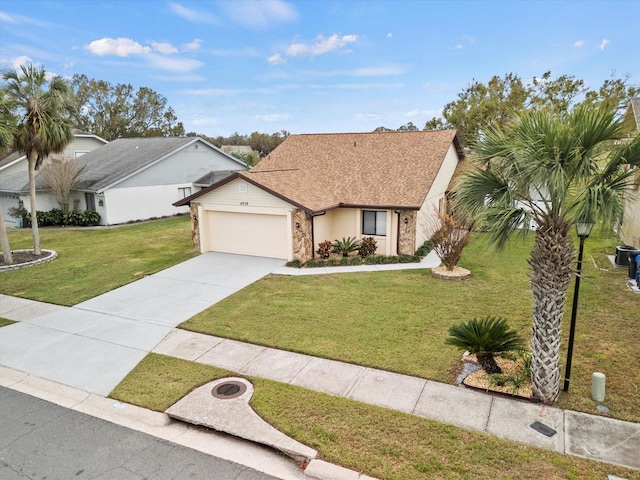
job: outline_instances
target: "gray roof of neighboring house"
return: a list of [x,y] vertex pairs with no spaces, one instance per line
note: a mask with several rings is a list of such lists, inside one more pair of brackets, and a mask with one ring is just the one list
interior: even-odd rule
[[4,167],[25,156],[25,155],[17,151],[13,151],[9,155],[2,159],[0,159],[0,170]]
[[[202,142],[214,149],[216,148],[198,137],[152,137],[148,138],[123,138],[115,140],[104,146],[87,153],[77,159],[80,167],[86,166],[78,178],[77,190],[99,191],[136,173],[140,170],[157,162],[191,144],[197,142]],[[244,168],[244,163],[224,153],[219,152],[236,162]]]
[[211,171],[199,178],[193,181],[193,185],[201,187],[207,187],[230,176],[236,172],[242,170],[225,170],[221,171]]
[[[122,180],[155,163],[183,148],[195,142],[202,142],[214,149],[216,148],[198,137],[152,137],[148,138],[128,138],[118,139],[87,153],[76,159],[77,166],[82,169],[74,189],[82,191],[99,191]],[[26,171],[13,174],[0,176],[0,191],[11,192],[28,192],[28,175]],[[216,149],[223,155],[238,163],[240,169],[246,168],[243,162]],[[40,190],[44,188],[37,175],[36,180],[36,188]]]

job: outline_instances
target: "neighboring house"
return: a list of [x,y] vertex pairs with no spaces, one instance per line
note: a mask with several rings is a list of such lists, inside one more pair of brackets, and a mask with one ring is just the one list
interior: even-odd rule
[[306,261],[311,259],[322,241],[353,237],[373,236],[377,241],[378,253],[386,255],[411,254],[433,233],[438,211],[444,209],[447,190],[457,165],[465,157],[456,131],[419,132],[291,135],[250,171],[236,173],[178,202],[176,206],[191,206],[194,247],[202,252],[215,251]]
[[[13,225],[14,219],[8,216],[7,210],[11,207],[19,205],[19,198],[22,185],[17,185],[15,181],[22,182],[17,178],[22,178],[21,176],[13,177],[12,174],[20,172],[28,172],[28,162],[26,156],[19,152],[13,152],[0,161],[0,186],[8,187],[9,191],[4,191],[0,187],[0,209],[1,207],[6,224]],[[74,138],[61,153],[52,155],[55,157],[60,157],[77,158],[108,143],[109,142],[98,136],[75,129],[74,132]]]
[[[629,190],[625,200],[625,208],[623,220],[618,231],[621,241],[628,245],[640,247],[640,188],[633,190]],[[623,121],[624,124],[632,136],[640,134],[640,98],[636,98],[631,100]],[[635,174],[636,181],[640,182],[640,169],[637,168]]]
[[[245,170],[246,166],[239,160],[221,151],[209,143],[197,137],[152,137],[148,138],[123,138],[115,140],[100,148],[86,154],[76,160],[81,171],[71,195],[70,208],[79,210],[92,209],[100,213],[102,225],[118,224],[179,213],[171,204],[192,194],[196,189],[194,181],[212,171]],[[18,172],[0,179],[0,192],[17,195],[24,205],[29,205],[27,172]],[[44,211],[59,207],[56,201],[38,176],[36,180],[38,209]],[[189,211],[186,207],[181,212]]]

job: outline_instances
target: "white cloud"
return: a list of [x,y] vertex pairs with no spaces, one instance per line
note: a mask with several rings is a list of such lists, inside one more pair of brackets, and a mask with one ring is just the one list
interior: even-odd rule
[[276,53],[272,55],[266,58],[270,65],[276,65],[286,63],[286,60],[282,57],[280,53]]
[[274,114],[258,115],[254,116],[254,119],[260,120],[268,122],[279,122],[292,120],[293,116],[289,113],[281,113],[279,114]]
[[100,56],[114,55],[122,57],[126,57],[130,55],[146,55],[152,50],[128,38],[119,38],[115,39],[111,38],[103,38],[98,40],[93,41],[84,47],[85,49],[94,54]]
[[454,47],[452,48],[455,50],[462,49],[464,48],[462,44],[459,44]]
[[183,51],[195,51],[199,49],[204,42],[203,40],[199,39],[195,39],[191,42],[187,43],[182,46]]
[[354,75],[359,77],[380,76],[384,76],[399,75],[403,74],[407,71],[404,67],[392,65],[387,66],[359,68],[355,70]]
[[17,19],[10,15],[4,12],[1,12],[0,10],[0,22],[15,23],[13,24],[18,23]]
[[604,50],[606,46],[610,43],[610,40],[604,38],[599,46],[600,51],[601,50]]
[[392,36],[393,36],[391,32],[387,33],[386,37],[388,38],[392,38]]
[[174,46],[167,42],[152,42],[151,45],[154,51],[164,54],[173,54],[178,53],[178,49],[174,47]]
[[574,47],[579,47],[583,46],[585,42],[583,40],[579,40],[574,43]]
[[470,45],[474,45],[476,41],[476,38],[470,35],[465,35],[461,38],[464,40]]
[[432,83],[428,82],[427,82],[422,85],[422,87],[425,89],[430,90],[435,89],[435,87]]
[[161,69],[176,72],[189,72],[200,68],[203,64],[202,62],[194,59],[185,58],[169,57],[158,55],[150,55],[148,58],[149,62],[154,66]]
[[224,3],[228,15],[239,24],[252,29],[259,29],[271,27],[283,23],[287,23],[297,19],[298,14],[294,6],[282,0],[235,0],[231,2]]
[[403,116],[408,119],[425,118],[431,117],[439,115],[439,111],[435,110],[426,110],[414,109],[404,113]]
[[190,89],[181,91],[181,93],[189,95],[204,96],[215,96],[222,97],[231,96],[235,95],[240,92],[239,90],[210,88],[206,88],[204,89]]
[[196,113],[192,115],[191,123],[196,126],[200,127],[215,126],[219,125],[220,121],[217,117],[211,117]]
[[33,63],[32,59],[26,55],[22,55],[11,59],[9,59],[9,63],[12,69],[17,70],[19,70],[21,66],[26,66]]
[[318,35],[316,38],[316,42],[312,44],[307,44],[299,43],[290,45],[286,52],[288,56],[308,55],[311,56],[320,55],[343,48],[349,44],[357,41],[358,37],[357,35],[353,34],[341,36],[337,34],[334,34],[327,38],[322,35]]
[[370,121],[377,120],[382,118],[382,115],[373,113],[358,113],[352,118],[357,121]]
[[178,3],[173,2],[168,5],[174,13],[182,18],[194,23],[215,24],[215,25],[220,24],[219,19],[213,15],[207,12],[199,10],[190,9]]

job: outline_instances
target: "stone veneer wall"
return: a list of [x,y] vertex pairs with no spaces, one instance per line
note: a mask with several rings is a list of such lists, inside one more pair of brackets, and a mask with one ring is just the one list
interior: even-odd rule
[[191,204],[190,207],[191,229],[192,231],[192,240],[193,246],[196,251],[200,252],[200,242],[199,227],[198,208],[198,204]]
[[[398,245],[398,252],[402,255],[414,255],[416,248],[416,235],[417,213],[416,211],[402,211],[399,220],[400,223]],[[409,220],[405,225],[405,218]]]
[[[292,215],[293,247],[293,258],[305,262],[313,258],[312,231],[312,217],[307,213],[296,208]],[[299,223],[299,228],[296,228],[296,223]]]

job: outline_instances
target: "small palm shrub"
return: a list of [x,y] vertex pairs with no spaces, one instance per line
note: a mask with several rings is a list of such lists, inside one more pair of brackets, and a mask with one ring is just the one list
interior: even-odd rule
[[372,237],[363,237],[358,248],[358,254],[363,258],[370,256],[375,254],[377,247],[377,241]]
[[497,353],[514,350],[520,350],[524,348],[523,340],[515,330],[509,328],[505,319],[498,317],[486,317],[479,320],[475,318],[465,323],[451,326],[449,332],[450,337],[445,340],[445,344],[454,346],[476,355],[480,365],[488,374],[502,373],[493,356]]
[[327,240],[325,240],[319,244],[319,248],[316,252],[320,257],[321,258],[328,258],[330,255],[333,245],[331,241]]
[[335,240],[333,244],[333,252],[337,253],[342,254],[343,257],[347,257],[351,253],[357,251],[359,246],[359,241],[354,237],[350,237],[346,238],[344,237],[340,240]]

